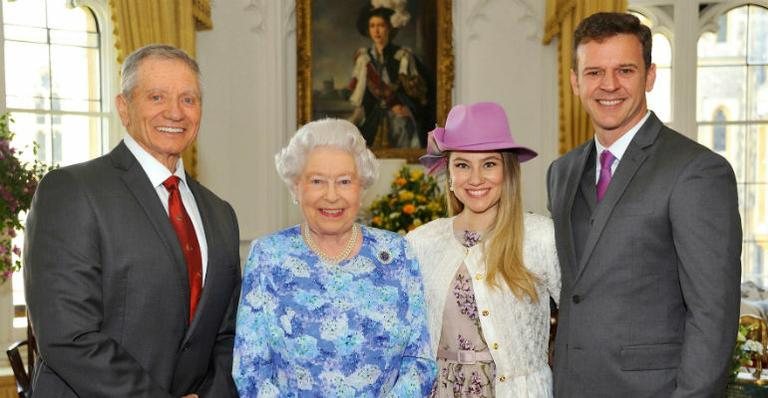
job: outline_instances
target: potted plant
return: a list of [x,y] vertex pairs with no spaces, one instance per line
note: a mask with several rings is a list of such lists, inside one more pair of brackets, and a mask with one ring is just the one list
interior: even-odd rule
[[[14,272],[20,270],[20,248],[11,243],[17,231],[24,230],[20,218],[21,213],[29,210],[36,187],[42,176],[53,168],[35,159],[30,162],[22,160],[23,151],[12,147],[13,134],[10,129],[10,125],[13,121],[8,114],[2,114],[0,118],[0,283],[9,279]],[[34,144],[31,149],[33,155],[37,153],[37,148]],[[17,258],[13,258],[14,253]]]

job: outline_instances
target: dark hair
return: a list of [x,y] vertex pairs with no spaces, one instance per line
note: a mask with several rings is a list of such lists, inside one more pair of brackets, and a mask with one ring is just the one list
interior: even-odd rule
[[364,6],[359,13],[356,24],[357,29],[362,36],[369,37],[369,22],[372,17],[379,17],[383,19],[389,27],[390,33],[390,40],[398,30],[393,27],[390,18],[394,13],[393,9],[384,7],[374,8],[368,6]]
[[581,21],[574,31],[572,61],[572,70],[578,70],[577,50],[578,46],[593,40],[600,42],[608,38],[621,34],[627,34],[634,35],[642,45],[644,63],[647,71],[651,64],[652,40],[652,35],[651,31],[647,26],[643,25],[637,17],[628,13],[606,12],[600,12],[591,15]]

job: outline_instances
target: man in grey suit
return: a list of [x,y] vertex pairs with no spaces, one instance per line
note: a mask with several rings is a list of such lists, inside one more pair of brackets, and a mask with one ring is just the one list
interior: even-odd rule
[[722,397],[730,358],[735,341],[739,310],[740,255],[742,237],[735,178],[729,163],[720,156],[662,124],[647,108],[645,93],[653,88],[656,67],[651,63],[651,33],[634,15],[619,13],[598,13],[584,19],[575,31],[571,86],[590,116],[596,137],[553,162],[548,172],[548,204],[554,221],[558,253],[562,269],[562,290],[555,350],[554,379],[556,397]]
[[171,46],[150,45],[126,57],[122,72],[122,92],[117,98],[117,109],[129,135],[110,153],[96,159],[50,172],[39,185],[27,222],[25,253],[25,285],[30,319],[38,344],[40,360],[33,377],[33,395],[37,397],[236,397],[231,371],[234,324],[240,284],[239,233],[233,208],[184,173],[181,153],[197,136],[202,108],[198,65],[186,53]]

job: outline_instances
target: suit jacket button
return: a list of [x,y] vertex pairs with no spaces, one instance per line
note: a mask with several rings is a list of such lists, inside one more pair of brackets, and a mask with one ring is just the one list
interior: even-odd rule
[[578,295],[573,295],[572,298],[572,302],[577,304],[580,303],[580,302],[582,298]]
[[185,343],[182,348],[183,351],[189,351],[191,347],[191,344],[189,343]]

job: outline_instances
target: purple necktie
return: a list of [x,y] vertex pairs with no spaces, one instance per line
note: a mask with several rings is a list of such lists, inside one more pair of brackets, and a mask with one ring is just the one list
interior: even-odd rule
[[611,167],[613,163],[616,159],[611,152],[607,150],[603,150],[600,155],[600,164],[601,164],[599,180],[598,180],[596,188],[597,194],[597,202],[600,202],[603,198],[611,181],[612,175]]

